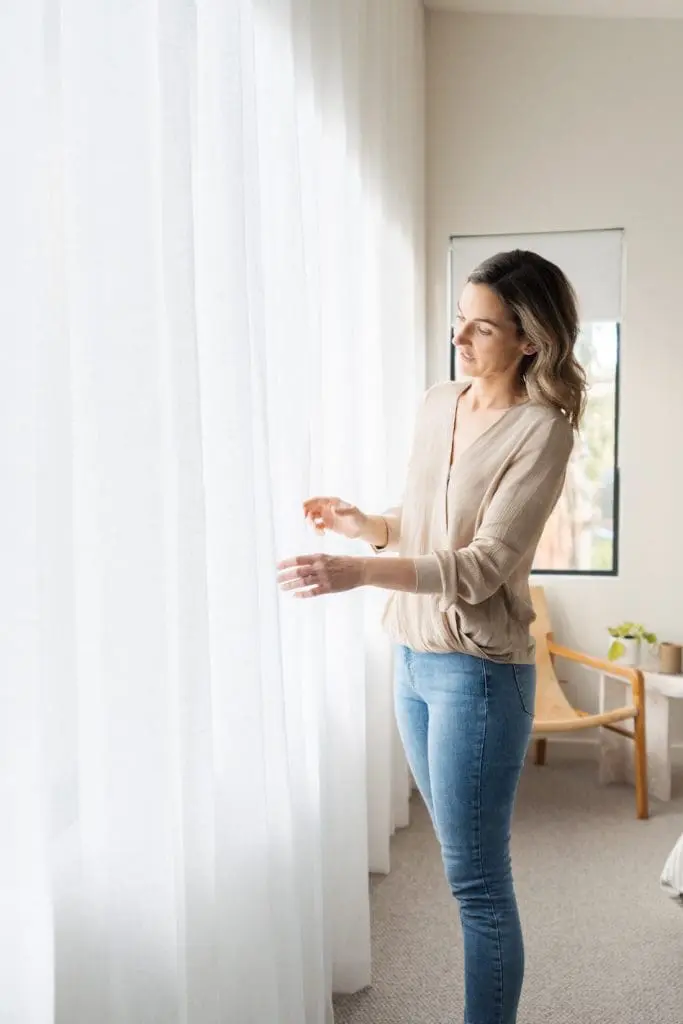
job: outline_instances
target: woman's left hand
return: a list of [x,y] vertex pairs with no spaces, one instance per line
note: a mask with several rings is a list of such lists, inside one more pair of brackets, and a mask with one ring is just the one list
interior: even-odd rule
[[294,597],[307,598],[348,591],[364,585],[365,558],[359,557],[332,556],[324,554],[299,555],[281,562],[277,565],[279,586],[282,590],[292,592]]

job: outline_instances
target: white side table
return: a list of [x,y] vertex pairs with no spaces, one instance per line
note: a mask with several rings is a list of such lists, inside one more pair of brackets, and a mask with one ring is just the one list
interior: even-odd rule
[[[644,670],[646,707],[646,729],[649,794],[660,800],[667,801],[671,799],[671,762],[669,724],[670,700],[683,698],[683,675],[672,676]],[[634,744],[629,740],[605,729],[600,729],[599,776],[601,783],[620,782],[634,782]],[[600,711],[607,711],[631,702],[631,688],[625,680],[602,674],[600,680]]]

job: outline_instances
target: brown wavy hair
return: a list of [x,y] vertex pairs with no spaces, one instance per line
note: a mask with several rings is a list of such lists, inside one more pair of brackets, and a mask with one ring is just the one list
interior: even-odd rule
[[530,399],[560,409],[576,430],[579,426],[585,406],[586,390],[586,375],[574,352],[580,329],[577,299],[573,287],[559,267],[534,252],[521,250],[513,250],[495,255],[482,263],[468,276],[469,283],[486,285],[504,302],[517,326],[518,334],[534,345],[535,353],[523,357],[520,367],[520,382],[525,388]]

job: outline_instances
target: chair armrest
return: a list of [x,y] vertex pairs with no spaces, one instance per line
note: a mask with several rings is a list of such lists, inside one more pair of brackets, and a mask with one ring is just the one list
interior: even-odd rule
[[616,664],[605,659],[598,658],[558,645],[549,635],[548,640],[548,650],[551,655],[583,665],[583,666],[608,675],[621,678],[631,684],[635,705],[639,707],[644,703],[644,677],[641,669]]

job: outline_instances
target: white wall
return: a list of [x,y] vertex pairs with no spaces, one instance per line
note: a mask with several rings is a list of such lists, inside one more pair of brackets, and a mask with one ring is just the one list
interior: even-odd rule
[[[620,437],[622,485],[620,574],[617,579],[555,578],[546,580],[556,633],[564,643],[604,655],[606,625],[625,618],[641,619],[662,638],[683,641],[683,195],[683,120],[679,109],[683,89],[683,23],[676,21],[635,21],[463,15],[430,12],[427,27],[427,177],[429,377],[431,381],[448,377],[448,340],[446,254],[450,235],[624,227],[626,232],[627,270],[623,333]],[[577,690],[588,710],[594,705],[595,686],[585,677],[577,679]],[[677,739],[683,740],[683,717],[676,722]]]

